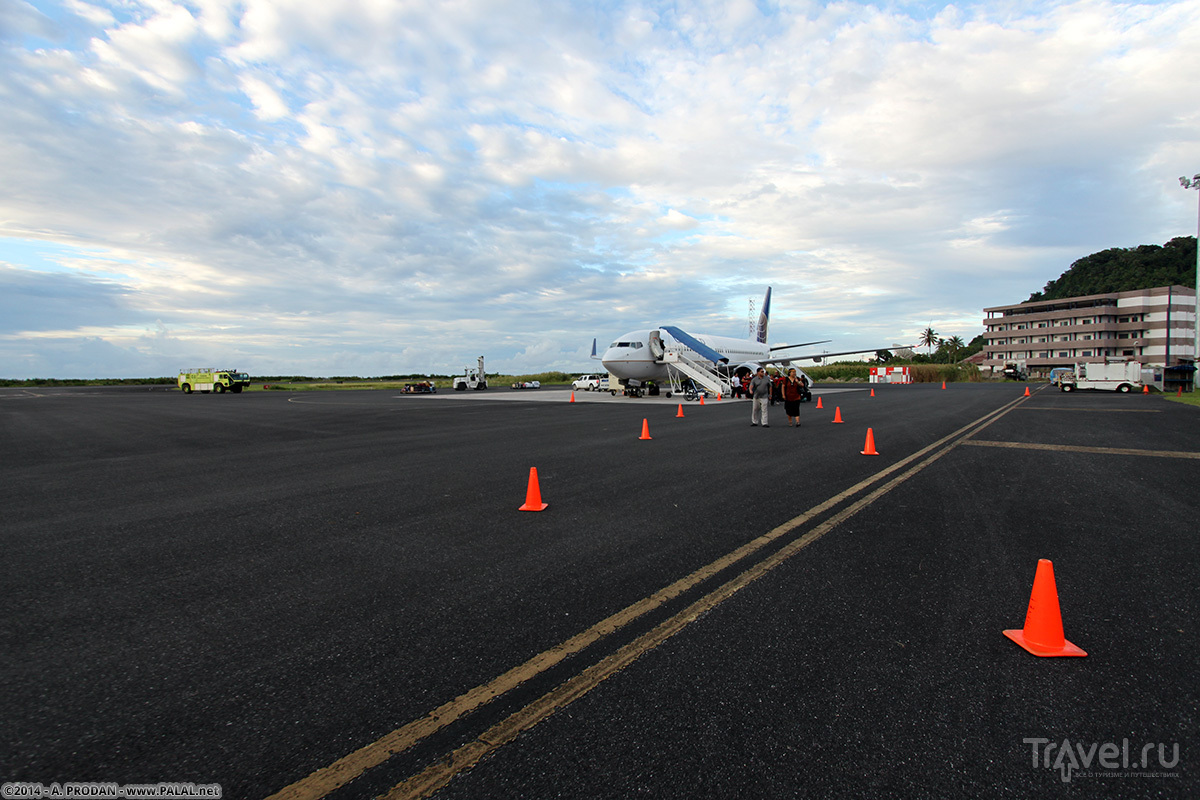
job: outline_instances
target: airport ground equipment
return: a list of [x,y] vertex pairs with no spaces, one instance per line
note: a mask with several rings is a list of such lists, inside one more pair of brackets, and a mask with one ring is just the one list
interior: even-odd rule
[[477,390],[485,390],[488,388],[486,379],[486,375],[484,365],[484,356],[479,356],[477,362],[477,368],[464,367],[465,376],[456,376],[453,380],[453,389],[456,391],[464,391],[468,389]]
[[1142,363],[1134,361],[1120,361],[1116,362],[1096,362],[1076,364],[1072,372],[1062,374],[1059,380],[1060,391],[1069,392],[1079,389],[1090,389],[1114,391],[1128,393],[1134,390],[1141,391],[1144,387],[1142,376]]
[[1002,373],[1005,379],[1023,381],[1028,380],[1028,372],[1024,362],[1018,362],[1016,363],[1007,363],[1003,369]]
[[194,391],[220,393],[226,392],[239,393],[251,383],[249,375],[232,369],[202,368],[195,368],[181,371],[176,382],[182,392],[189,394]]

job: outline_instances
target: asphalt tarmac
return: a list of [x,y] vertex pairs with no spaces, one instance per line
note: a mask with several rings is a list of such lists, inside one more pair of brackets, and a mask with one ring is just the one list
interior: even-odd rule
[[[219,783],[224,797],[654,798],[865,797],[1190,797],[1200,793],[1197,492],[1200,481],[1199,412],[1154,396],[1059,392],[1013,384],[948,385],[821,387],[794,430],[776,405],[768,429],[750,427],[748,402],[616,398],[552,389],[404,396],[388,391],[185,395],[159,388],[0,390],[3,591],[0,595],[0,782]],[[1038,558],[1053,561],[1066,638],[1088,652],[1087,658],[1035,658],[1001,634],[1023,625]],[[535,467],[546,511],[519,512]],[[879,456],[861,455],[870,427]]]

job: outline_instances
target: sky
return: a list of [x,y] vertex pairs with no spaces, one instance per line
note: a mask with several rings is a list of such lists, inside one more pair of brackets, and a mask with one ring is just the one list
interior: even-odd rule
[[1021,302],[1086,254],[1196,234],[1198,196],[1177,181],[1200,171],[1200,0],[1149,3],[1079,2],[544,2],[497,0],[62,0],[0,0],[0,377],[151,377],[203,365],[264,375],[451,374],[484,354],[489,372],[595,371],[590,351],[633,329],[673,324],[694,332],[745,337],[750,310],[772,286],[771,344],[831,339],[831,351],[915,343],[925,327],[968,341],[982,331],[983,307]]

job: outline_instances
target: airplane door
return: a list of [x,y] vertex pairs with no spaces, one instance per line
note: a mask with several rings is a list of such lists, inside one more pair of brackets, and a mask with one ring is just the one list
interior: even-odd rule
[[661,332],[658,330],[651,330],[648,343],[651,354],[655,361],[661,362],[665,354],[665,349],[661,337]]

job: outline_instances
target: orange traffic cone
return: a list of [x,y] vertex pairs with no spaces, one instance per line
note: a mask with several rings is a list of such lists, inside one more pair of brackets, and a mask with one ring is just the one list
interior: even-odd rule
[[944,390],[946,389],[946,382],[943,380],[942,382],[941,389]]
[[718,392],[717,397],[717,401],[722,401],[722,393]]
[[1086,651],[1065,640],[1052,562],[1046,559],[1039,559],[1023,630],[1003,630],[1005,635],[1032,654],[1042,657],[1057,656],[1087,656]]
[[1028,385],[1027,387],[1026,385],[1023,397],[1030,397],[1031,395]]
[[700,395],[700,405],[704,405],[705,404],[704,399],[705,395],[702,393]]
[[875,397],[875,393],[873,388],[871,388],[870,393],[870,397]]
[[574,403],[576,402],[575,398],[575,394],[574,389],[571,393],[570,398],[570,403]]
[[540,492],[538,477],[536,467],[531,467],[528,482],[526,503],[517,510],[526,511],[541,511],[547,508],[548,504],[542,502]]
[[644,418],[643,422],[642,431],[639,439],[644,440],[649,440],[652,438],[649,434],[648,427],[648,421]]
[[873,433],[873,429],[868,427],[865,443],[865,449],[859,452],[864,455],[879,455],[875,448]]
[[822,399],[823,398],[819,397],[817,399],[817,403],[815,407],[815,408],[820,409],[824,408],[823,407],[822,403]]
[[683,412],[682,406],[681,402],[678,407],[678,411],[676,415],[677,418],[681,418],[685,416]]
[[1182,387],[1180,386],[1181,387],[1177,387],[1177,397],[1182,397]]
[[1148,384],[1145,384],[1143,388],[1143,394],[1148,394],[1150,393]]
[[835,406],[835,416],[832,423],[843,423],[840,412],[840,406]]

